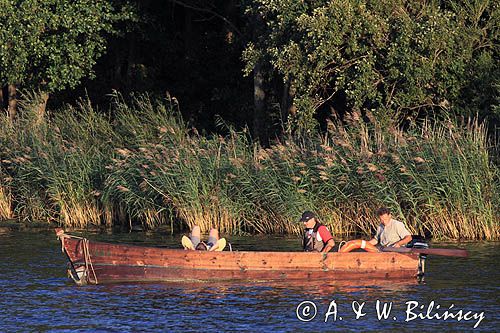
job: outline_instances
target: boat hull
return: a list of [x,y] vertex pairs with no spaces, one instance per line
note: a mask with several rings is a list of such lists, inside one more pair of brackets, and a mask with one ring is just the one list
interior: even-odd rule
[[61,233],[58,237],[61,239],[63,252],[67,254],[73,279],[79,284],[92,284],[126,282],[181,281],[222,281],[229,280],[252,281],[327,280],[364,279],[411,278],[417,275],[419,258],[417,254],[355,252],[351,253],[277,252],[252,252],[248,251],[218,252],[195,251],[95,242]]

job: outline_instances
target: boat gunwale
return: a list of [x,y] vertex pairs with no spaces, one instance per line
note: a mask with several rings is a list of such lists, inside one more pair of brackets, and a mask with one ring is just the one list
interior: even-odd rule
[[[149,250],[156,250],[164,252],[172,252],[188,254],[189,253],[196,253],[202,255],[221,255],[225,256],[231,254],[253,254],[258,253],[264,255],[268,254],[277,255],[291,255],[289,254],[304,256],[327,256],[331,255],[338,256],[347,256],[365,254],[384,257],[385,256],[401,256],[418,258],[418,254],[414,253],[382,252],[384,251],[376,252],[368,252],[364,251],[343,253],[330,251],[331,252],[304,252],[299,250],[295,251],[250,251],[246,250],[242,251],[238,250],[228,251],[196,251],[177,248],[168,248],[163,246],[153,245],[141,245],[125,243],[118,243],[99,241],[89,240],[89,243],[95,246],[97,245],[104,246],[111,246]],[[69,234],[64,234],[66,237],[76,241],[80,241],[87,238],[76,236]]]

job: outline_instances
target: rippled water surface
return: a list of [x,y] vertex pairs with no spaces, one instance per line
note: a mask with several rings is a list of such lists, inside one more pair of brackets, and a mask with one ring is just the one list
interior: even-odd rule
[[[73,332],[78,331],[124,332],[148,331],[155,332],[305,332],[354,331],[443,332],[472,331],[479,318],[470,319],[483,313],[484,318],[474,331],[498,332],[500,325],[499,243],[470,243],[459,245],[468,249],[471,255],[469,259],[433,257],[428,260],[426,282],[419,284],[415,280],[395,281],[351,281],[323,283],[230,284],[183,283],[123,284],[76,287],[66,276],[66,261],[53,232],[24,232],[1,230],[0,235],[0,332],[35,331]],[[88,235],[91,239],[119,242],[177,247],[177,239],[156,234],[133,233]],[[242,250],[273,249],[278,250],[295,249],[298,245],[298,240],[266,237],[232,238],[235,248]],[[442,314],[453,305],[449,313],[469,312],[469,320],[436,319],[435,314]],[[389,305],[392,301],[392,310],[387,319],[377,320],[376,301]],[[431,318],[407,320],[418,314],[424,315],[433,300],[435,309],[430,312]],[[353,304],[364,315],[357,319],[352,308]],[[435,247],[455,246],[453,244],[434,244]],[[419,304],[407,314],[407,307],[412,305]],[[306,323],[297,319],[297,311],[303,320],[312,319]]]

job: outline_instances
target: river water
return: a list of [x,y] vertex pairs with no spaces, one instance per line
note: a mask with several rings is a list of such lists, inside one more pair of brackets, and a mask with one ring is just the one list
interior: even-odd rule
[[[0,228],[0,332],[182,332],[365,332],[370,331],[399,332],[466,332],[470,331],[493,332],[500,330],[500,242],[484,242],[457,244],[470,251],[470,258],[431,257],[427,261],[427,275],[424,284],[415,280],[393,281],[352,281],[321,283],[261,283],[257,284],[237,283],[210,284],[204,283],[168,283],[103,285],[78,287],[66,277],[66,260],[52,231],[24,232]],[[178,238],[158,234],[132,233],[128,234],[88,234],[89,239],[139,244],[178,247]],[[236,249],[243,250],[274,249],[278,251],[296,249],[299,243],[298,239],[265,237],[247,237],[230,239]],[[380,309],[392,307],[387,319],[378,319],[377,303]],[[441,243],[433,247],[452,247],[458,245]],[[446,310],[456,318],[443,318]],[[460,309],[463,316],[459,322]]]

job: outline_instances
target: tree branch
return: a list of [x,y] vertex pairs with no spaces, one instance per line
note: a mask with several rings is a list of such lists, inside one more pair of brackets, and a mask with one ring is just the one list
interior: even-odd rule
[[181,6],[185,8],[200,12],[208,13],[220,19],[229,25],[240,37],[243,35],[239,29],[231,22],[225,17],[218,13],[210,9],[206,8],[199,7],[191,5],[179,0],[168,0],[173,3]]

